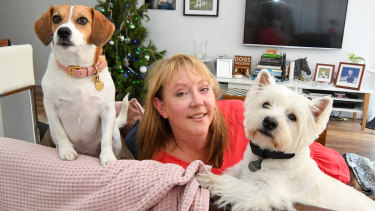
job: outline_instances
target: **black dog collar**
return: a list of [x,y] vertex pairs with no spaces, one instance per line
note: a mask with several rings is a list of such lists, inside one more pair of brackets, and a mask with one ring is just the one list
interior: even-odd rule
[[279,151],[271,151],[266,149],[262,149],[257,145],[253,144],[251,141],[249,142],[252,152],[260,157],[258,158],[260,159],[253,161],[251,161],[248,166],[249,170],[253,172],[257,171],[257,170],[261,169],[261,164],[263,159],[271,158],[272,159],[289,159],[294,157],[296,155],[293,153],[286,153]]

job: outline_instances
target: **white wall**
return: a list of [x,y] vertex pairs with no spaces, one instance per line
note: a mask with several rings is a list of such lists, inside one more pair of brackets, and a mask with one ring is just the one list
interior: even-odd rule
[[16,139],[23,140],[34,143],[37,143],[37,137],[35,129],[35,123],[33,107],[32,95],[30,90],[29,90],[7,96],[0,99],[1,106],[0,125],[0,136],[3,136]]
[[[254,66],[259,60],[261,54],[266,51],[265,47],[242,46],[245,0],[219,0],[219,17],[183,16],[183,0],[176,0],[176,10],[148,10],[148,14],[151,20],[145,24],[149,31],[150,38],[156,45],[159,50],[167,50],[167,56],[180,52],[193,54],[193,39],[208,39],[207,55],[212,58],[225,54],[231,57],[235,55],[245,55],[252,56]],[[282,52],[286,52],[288,59],[292,60],[304,57],[308,57],[310,68],[314,71],[316,63],[334,64],[337,68],[340,61],[348,61],[346,52],[353,52],[365,58],[367,67],[375,68],[375,41],[374,37],[375,29],[373,22],[375,18],[375,0],[349,0],[347,16],[342,50],[301,49],[277,48]],[[39,84],[46,68],[49,47],[44,47],[33,32],[33,24],[52,4],[84,4],[93,7],[98,1],[86,0],[67,0],[63,1],[55,0],[46,1],[42,0],[27,1],[23,0],[0,0],[0,38],[10,38],[14,44],[21,44],[30,43],[34,49],[35,81]],[[375,90],[375,84],[370,82],[375,80],[375,75],[366,72],[362,86]],[[369,113],[369,121],[375,116],[375,99],[372,95]],[[139,0],[143,4],[144,0]]]
[[[151,19],[146,25],[149,30],[151,39],[159,49],[166,49],[168,55],[181,52],[193,54],[193,38],[208,39],[208,45],[207,54],[212,58],[225,54],[231,57],[235,55],[241,55],[252,56],[252,67],[259,61],[261,54],[265,52],[266,48],[262,47],[246,46],[242,44],[243,36],[243,28],[245,16],[245,0],[219,0],[219,17],[183,16],[183,1],[178,1],[175,11],[153,10],[147,11]],[[349,62],[347,52],[353,52],[365,58],[367,67],[375,69],[375,41],[374,37],[375,33],[375,28],[373,22],[375,15],[375,0],[349,0],[344,36],[343,46],[342,50],[303,49],[281,48],[275,48],[282,52],[286,52],[288,60],[293,60],[304,57],[308,58],[310,69],[315,70],[316,63],[335,64],[337,69],[340,61],[344,61]],[[375,74],[365,72],[363,86],[375,90],[375,84],[373,82],[375,78]],[[371,99],[369,111],[369,121],[375,116],[375,94]],[[313,78],[313,74],[309,76]]]

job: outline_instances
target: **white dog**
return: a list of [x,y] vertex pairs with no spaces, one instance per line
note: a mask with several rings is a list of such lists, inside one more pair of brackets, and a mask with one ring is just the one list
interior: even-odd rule
[[218,205],[224,205],[231,204],[233,210],[263,210],[280,209],[295,210],[293,204],[297,203],[337,210],[346,210],[350,211],[357,210],[375,210],[375,203],[365,195],[351,187],[327,175],[320,170],[315,162],[310,156],[309,146],[324,129],[328,121],[332,107],[332,98],[326,97],[310,100],[290,90],[284,86],[276,84],[274,80],[266,70],[262,70],[259,74],[254,85],[248,94],[245,101],[244,126],[246,135],[250,140],[251,146],[248,146],[241,161],[221,176],[215,175],[209,172],[203,173],[197,176],[202,187],[209,189],[212,195],[219,196]]
[[203,0],[196,0],[196,5],[195,3],[194,9],[201,9],[202,5],[201,1]]
[[128,104],[127,96],[124,98],[122,108],[119,116],[116,120],[115,99],[115,87],[107,67],[107,63],[102,53],[102,47],[111,37],[114,31],[114,25],[103,15],[92,8],[81,6],[61,5],[52,7],[35,22],[34,29],[40,40],[46,45],[51,44],[52,51],[49,58],[47,69],[42,80],[42,88],[44,96],[44,105],[47,115],[52,138],[58,149],[60,158],[64,160],[75,160],[78,153],[94,156],[100,156],[101,164],[105,165],[115,160],[120,153],[122,147],[119,128],[126,123]]

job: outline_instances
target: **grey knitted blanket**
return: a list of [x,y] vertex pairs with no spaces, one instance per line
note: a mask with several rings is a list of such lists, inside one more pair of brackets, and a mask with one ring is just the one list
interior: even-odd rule
[[362,192],[368,196],[374,196],[375,194],[375,169],[374,165],[369,159],[353,153],[346,153],[343,155],[348,165],[352,170],[358,181],[360,186],[361,186],[364,191]]

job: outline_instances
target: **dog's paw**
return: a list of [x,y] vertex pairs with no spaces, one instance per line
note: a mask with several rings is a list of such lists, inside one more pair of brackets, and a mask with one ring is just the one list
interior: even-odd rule
[[201,173],[197,174],[196,178],[200,184],[201,187],[206,189],[210,189],[210,186],[211,188],[214,182],[215,178],[216,175],[215,175],[210,172],[203,172],[205,173]]
[[114,154],[113,151],[109,151],[107,152],[103,151],[100,153],[100,157],[101,165],[103,165],[103,166],[108,164],[112,162],[117,160],[117,159]]
[[70,147],[67,146],[63,147],[59,147],[59,157],[63,160],[74,160],[78,157],[78,153],[75,151],[73,147]]

